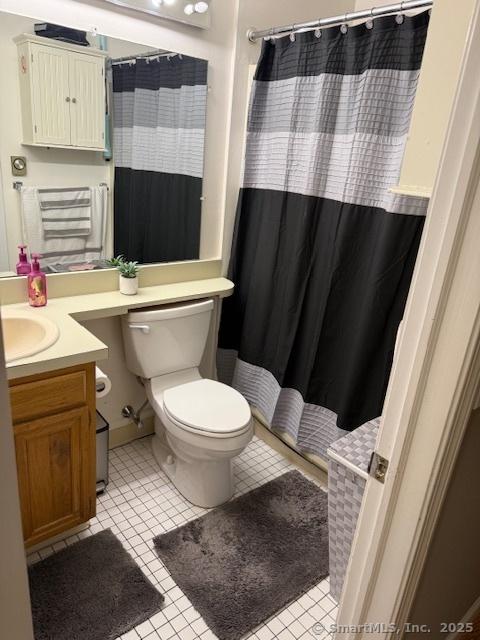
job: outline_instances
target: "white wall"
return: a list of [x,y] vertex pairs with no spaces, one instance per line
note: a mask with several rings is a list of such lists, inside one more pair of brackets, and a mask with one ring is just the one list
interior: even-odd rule
[[462,0],[461,4],[454,0],[435,0],[423,60],[414,109],[398,187],[408,192],[431,196],[440,163],[444,144],[454,103],[467,45],[471,36],[470,31],[475,13],[478,9],[478,0]]
[[[211,88],[208,105],[204,192],[205,198],[202,215],[201,258],[218,258],[222,251],[223,222],[226,178],[226,163],[229,138],[229,128],[231,97],[233,82],[232,68],[237,0],[222,0],[214,3],[212,9],[212,22],[210,30],[203,30],[120,8],[97,1],[83,2],[72,0],[24,0],[20,3],[16,0],[0,0],[0,10],[87,30],[96,27],[98,31],[110,37],[134,41],[152,48],[162,48],[209,60],[209,84]],[[85,165],[95,165],[96,155],[86,152]],[[104,171],[103,160],[98,166],[99,174]],[[5,150],[8,157],[16,151]],[[17,154],[23,149],[17,147]]]
[[249,65],[256,64],[261,50],[261,40],[254,44],[246,38],[247,30],[252,27],[260,29],[312,20],[352,11],[354,6],[354,0],[324,0],[320,3],[316,0],[304,0],[297,2],[290,0],[241,0],[236,31],[235,55],[233,72],[235,80],[230,128],[230,151],[228,159],[228,174],[225,213],[225,224],[223,254],[225,273],[228,267],[236,208],[241,181],[242,163],[243,159],[248,98],[250,89],[249,82]]
[[4,205],[3,190],[2,177],[0,171],[0,278],[3,271],[4,272],[8,272],[10,269],[10,265],[8,251],[8,243],[6,225]]
[[379,7],[389,4],[393,3],[388,0],[378,0],[374,3],[373,0],[355,0],[354,10],[357,11],[368,9],[374,6]]

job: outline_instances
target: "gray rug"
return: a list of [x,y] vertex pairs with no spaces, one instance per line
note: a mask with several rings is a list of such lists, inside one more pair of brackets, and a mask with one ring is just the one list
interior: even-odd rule
[[173,531],[156,537],[154,541],[158,553],[176,582],[219,640],[236,640],[252,630],[328,575],[328,545],[327,494],[297,471],[291,471]]
[[35,564],[29,568],[29,577],[35,640],[112,640],[125,633],[158,612],[164,600],[163,596],[154,588],[118,540],[109,529],[82,540]]

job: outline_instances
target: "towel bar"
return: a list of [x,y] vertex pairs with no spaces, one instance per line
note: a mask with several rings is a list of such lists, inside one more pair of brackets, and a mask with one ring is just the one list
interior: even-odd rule
[[[21,181],[14,181],[13,184],[13,188],[18,191],[20,191],[23,186],[23,182]],[[104,186],[108,189],[106,190],[109,191],[109,188],[107,184],[103,182],[98,185],[100,186]]]

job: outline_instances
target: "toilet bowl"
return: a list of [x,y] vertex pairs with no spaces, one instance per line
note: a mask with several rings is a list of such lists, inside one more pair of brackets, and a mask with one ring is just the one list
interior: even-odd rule
[[200,375],[199,367],[207,339],[213,305],[213,300],[174,305],[130,312],[123,318],[122,325],[128,369],[144,380],[147,396],[155,414],[155,433],[152,441],[153,453],[160,466],[181,493],[193,504],[203,507],[214,507],[228,501],[234,493],[232,460],[243,451],[253,436],[253,423],[249,405],[237,391],[228,386]]

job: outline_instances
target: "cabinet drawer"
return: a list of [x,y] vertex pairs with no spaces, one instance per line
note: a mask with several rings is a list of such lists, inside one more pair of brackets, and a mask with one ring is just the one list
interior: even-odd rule
[[47,378],[21,382],[10,387],[10,398],[13,424],[55,413],[86,404],[88,391],[87,386],[87,370],[78,370],[58,375],[51,375]]

